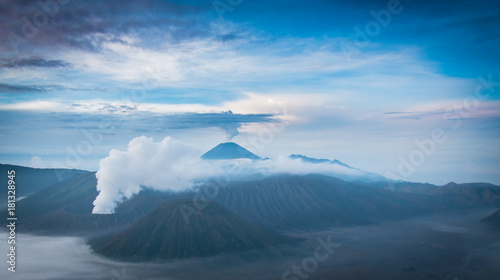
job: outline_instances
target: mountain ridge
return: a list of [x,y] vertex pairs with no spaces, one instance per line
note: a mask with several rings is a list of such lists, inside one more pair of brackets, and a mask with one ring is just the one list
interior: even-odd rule
[[340,165],[349,168],[354,168],[336,159],[332,160],[326,159],[320,159],[308,157],[300,154],[293,154],[289,156],[289,158],[294,159],[300,159],[305,162],[314,163],[327,163]]
[[[0,174],[7,174],[7,171],[12,170],[16,172],[14,180],[17,186],[23,186],[16,188],[16,197],[17,199],[25,197],[35,193],[48,187],[53,184],[66,180],[77,174],[85,173],[89,171],[75,169],[53,168],[35,168],[16,165],[0,163]],[[0,193],[0,208],[3,208],[7,206],[7,191]],[[7,189],[6,184],[4,189]]]
[[288,157],[294,160],[300,160],[305,163],[314,164],[328,164],[336,166],[340,166],[349,170],[351,170],[360,173],[357,175],[352,175],[344,174],[340,172],[334,173],[333,176],[340,178],[344,180],[352,181],[373,182],[386,182],[388,179],[385,177],[375,173],[365,171],[348,165],[336,159],[332,160],[326,159],[320,159],[309,157],[299,154],[293,154]]

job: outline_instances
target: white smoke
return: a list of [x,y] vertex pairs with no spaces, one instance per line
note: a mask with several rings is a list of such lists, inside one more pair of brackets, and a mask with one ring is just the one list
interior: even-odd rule
[[342,179],[356,178],[365,174],[363,171],[347,168],[343,166],[325,163],[319,164],[306,163],[298,159],[291,159],[287,157],[280,157],[274,160],[267,160],[255,161],[248,159],[226,160],[204,160],[200,158],[203,152],[192,145],[167,137],[160,142],[156,142],[151,138],[141,136],[131,140],[126,151],[111,150],[108,157],[101,160],[99,164],[99,169],[96,175],[98,180],[97,189],[99,193],[94,202],[93,214],[112,214],[120,203],[131,198],[138,193],[145,187],[162,191],[180,191],[189,189],[208,178],[212,177],[229,175],[231,179],[247,178],[253,174],[269,175],[284,173],[304,175],[303,174],[317,173],[336,176]]
[[123,201],[129,199],[140,191],[144,185],[159,190],[170,190],[179,191],[191,187],[195,178],[203,178],[209,174],[204,162],[200,159],[201,151],[190,145],[167,137],[160,142],[156,142],[151,138],[141,136],[130,141],[127,151],[111,150],[108,157],[101,160],[99,164],[99,170],[96,175],[98,180],[97,189],[99,193],[94,203],[93,213],[113,213],[117,205]]

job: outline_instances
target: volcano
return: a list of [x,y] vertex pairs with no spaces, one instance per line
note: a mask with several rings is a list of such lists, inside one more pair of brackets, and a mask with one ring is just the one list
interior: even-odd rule
[[223,253],[232,253],[259,249],[278,244],[295,242],[295,238],[288,237],[251,225],[214,201],[210,201],[202,210],[195,208],[191,199],[179,199],[166,202],[122,232],[109,237],[101,238],[91,243],[97,253],[116,259],[127,260],[147,260],[174,259],[211,256]]
[[201,156],[202,159],[214,160],[235,159],[245,158],[255,160],[260,160],[261,158],[244,148],[237,144],[233,142],[228,142],[226,143],[222,143],[218,145],[212,149]]

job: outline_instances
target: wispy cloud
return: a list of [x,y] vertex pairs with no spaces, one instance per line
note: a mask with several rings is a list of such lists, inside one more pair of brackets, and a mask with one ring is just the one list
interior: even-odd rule
[[43,89],[39,87],[35,86],[12,85],[0,83],[0,93],[5,93],[9,94],[18,93],[35,92],[39,92],[43,91]]
[[[59,9],[50,17],[50,21],[37,30],[28,43],[22,45],[22,50],[29,50],[30,45],[44,48],[48,46],[66,47],[84,49],[91,51],[99,51],[99,45],[95,45],[92,37],[96,35],[114,34],[118,36],[131,33],[142,34],[145,41],[148,37],[169,35],[173,38],[191,37],[202,32],[204,25],[193,19],[203,11],[210,7],[209,1],[204,5],[185,4],[178,1],[164,1],[156,0],[124,2],[114,1],[88,1],[84,2],[72,1],[58,5]],[[34,14],[45,11],[39,1],[26,1],[4,0],[0,14],[3,18],[0,28],[0,37],[9,38],[10,32],[22,37],[25,22],[20,19],[24,17],[31,22]],[[13,49],[8,39],[1,45],[4,51]]]
[[6,59],[0,60],[0,66],[3,67],[9,68],[32,67],[56,68],[63,68],[72,67],[72,64],[61,60],[47,60],[40,57],[31,57],[29,58],[16,58]]

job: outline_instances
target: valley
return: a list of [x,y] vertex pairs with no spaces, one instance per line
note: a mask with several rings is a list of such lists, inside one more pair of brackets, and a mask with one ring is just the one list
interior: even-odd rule
[[[474,211],[463,211],[371,225],[332,228],[319,231],[290,231],[281,233],[293,237],[299,237],[307,239],[299,246],[280,247],[288,252],[272,255],[273,250],[265,249],[234,254],[224,254],[211,257],[140,263],[122,262],[107,259],[93,253],[83,237],[56,237],[19,234],[20,246],[19,253],[22,257],[19,264],[24,272],[11,279],[50,279],[61,280],[70,278],[95,280],[114,279],[151,279],[198,279],[207,277],[221,279],[294,279],[298,275],[291,275],[287,278],[282,278],[284,273],[294,265],[300,266],[304,259],[313,256],[318,237],[325,239],[329,236],[340,246],[331,253],[326,260],[319,262],[316,270],[312,272],[301,271],[309,275],[308,279],[488,279],[494,280],[500,272],[498,265],[500,261],[499,231],[481,223],[480,219],[494,210],[492,209],[479,209]],[[0,270],[0,277],[7,277],[6,272]],[[1,242],[0,249],[4,249],[6,243]],[[57,265],[63,262],[68,265]]]

